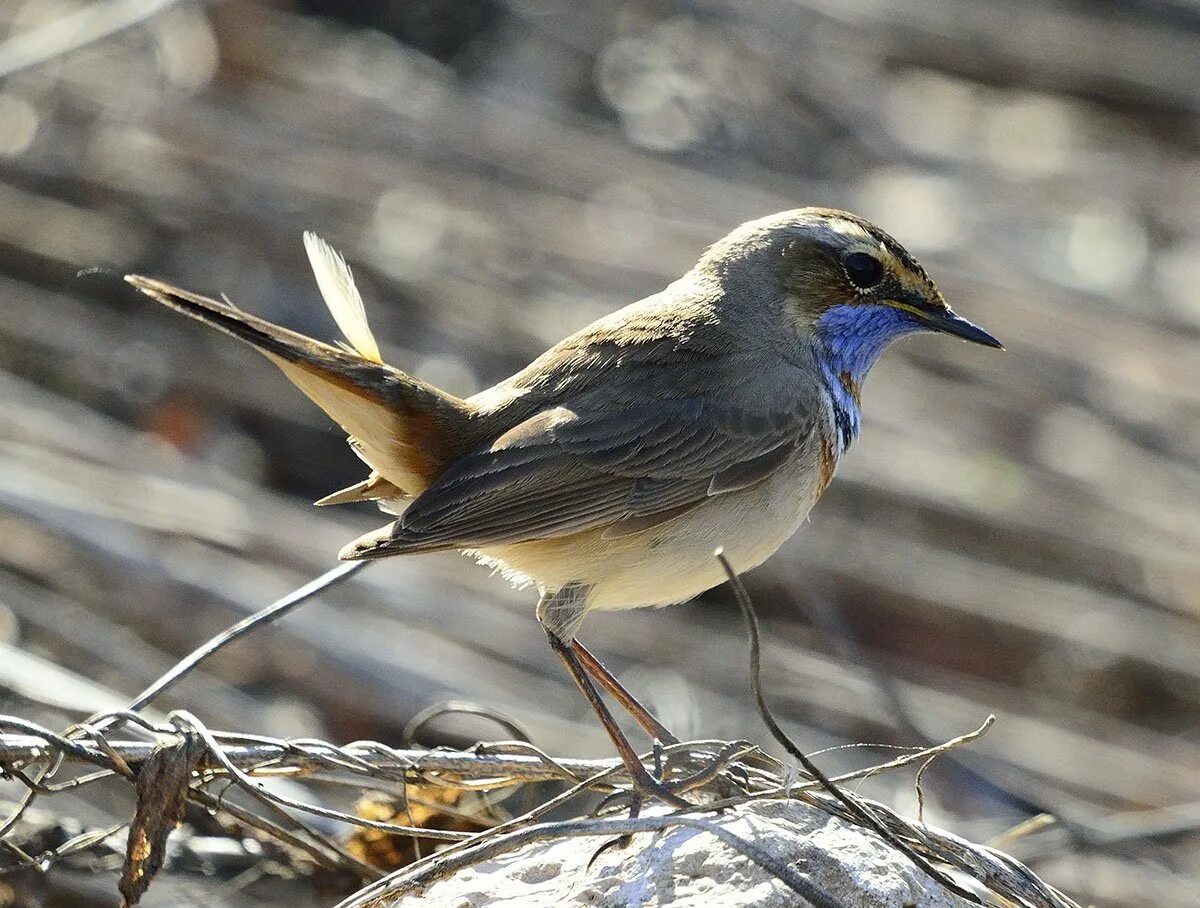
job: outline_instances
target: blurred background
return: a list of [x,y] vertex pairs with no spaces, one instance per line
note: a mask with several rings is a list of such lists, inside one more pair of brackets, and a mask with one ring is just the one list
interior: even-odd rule
[[[331,566],[340,545],[385,520],[371,508],[314,511],[307,503],[363,476],[338,429],[254,352],[136,296],[118,277],[133,270],[209,293],[318,338],[336,337],[304,257],[300,232],[314,228],[348,256],[387,361],[464,396],[507,376],[561,336],[681,275],[707,245],[744,220],[809,203],[849,208],[879,223],[922,259],[956,309],[1005,341],[1003,355],[931,335],[902,342],[876,367],[864,390],[865,431],[806,527],[747,582],[765,623],[765,688],[790,732],[810,751],[858,741],[907,746],[964,733],[995,712],[998,725],[956,762],[941,760],[924,775],[926,819],[981,841],[1044,811],[1066,822],[1005,846],[1083,903],[1184,907],[1200,898],[1200,310],[1200,4],[1192,0],[696,0],[475,0],[250,2],[5,0],[0,14],[0,710],[59,727],[127,699],[205,638]],[[535,625],[532,599],[455,556],[384,562],[211,661],[157,706],[189,708],[213,728],[396,744],[416,711],[450,697],[511,714],[551,754],[604,756],[611,748]],[[592,617],[583,638],[682,736],[768,739],[752,709],[743,626],[726,588],[682,608]],[[93,876],[66,866],[0,883],[0,904],[114,904],[115,871]],[[62,835],[129,819],[130,793],[89,788],[38,802]],[[145,904],[279,904],[261,880],[221,890],[180,870],[156,883]],[[421,740],[452,745],[508,735],[484,721],[435,724]],[[911,776],[867,781],[862,792],[916,811]],[[818,758],[833,773],[892,753],[841,749]],[[314,898],[295,880],[290,905]],[[0,781],[0,803],[23,789]]]

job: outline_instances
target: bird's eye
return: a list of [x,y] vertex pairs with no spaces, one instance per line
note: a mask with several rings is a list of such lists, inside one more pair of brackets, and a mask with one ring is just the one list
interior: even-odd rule
[[871,289],[883,279],[884,271],[882,264],[875,257],[863,252],[855,252],[848,255],[845,259],[844,264],[847,275],[851,283],[856,287],[862,290]]

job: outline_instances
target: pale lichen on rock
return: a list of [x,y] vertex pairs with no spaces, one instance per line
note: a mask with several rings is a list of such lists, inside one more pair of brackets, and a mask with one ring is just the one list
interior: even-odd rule
[[[635,836],[627,848],[609,847],[593,860],[605,837],[567,838],[528,844],[500,857],[474,865],[427,887],[423,892],[378,903],[396,908],[687,908],[734,906],[745,908],[792,908],[808,904],[767,870],[705,830],[681,826]],[[705,819],[758,847],[805,876],[842,908],[963,908],[969,903],[944,889],[877,836],[797,801],[757,800]]]

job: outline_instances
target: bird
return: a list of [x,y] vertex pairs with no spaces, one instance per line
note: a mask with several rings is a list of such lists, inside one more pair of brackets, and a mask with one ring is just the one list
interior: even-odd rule
[[610,736],[638,793],[686,803],[646,769],[602,698],[605,690],[653,737],[668,744],[678,741],[577,638],[587,613],[683,603],[726,580],[717,548],[739,574],[762,563],[793,535],[832,480],[839,463],[860,433],[862,384],[874,363],[895,339],[921,332],[937,332],[988,347],[1004,349],[992,335],[952,310],[924,268],[890,235],[861,217],[835,209],[806,206],[743,223],[707,248],[688,272],[659,292],[602,317],[551,347],[519,372],[470,398],[460,398],[384,363],[346,260],[315,233],[305,232],[304,244],[319,290],[346,340],[330,344],[271,323],[231,304],[132,273],[124,279],[143,294],[253,346],[349,435],[349,443],[371,471],[363,481],[319,500],[319,506],[373,500],[394,519],[343,547],[340,559],[370,559],[447,550],[463,551],[515,583],[538,590],[537,620]]

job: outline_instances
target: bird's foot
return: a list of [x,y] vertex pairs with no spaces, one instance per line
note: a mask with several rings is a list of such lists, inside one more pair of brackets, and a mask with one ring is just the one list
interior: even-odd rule
[[663,781],[662,763],[656,758],[656,773],[651,773],[640,761],[627,764],[626,770],[630,778],[629,787],[614,792],[603,799],[597,807],[596,813],[602,813],[623,802],[629,802],[630,817],[634,818],[639,815],[641,808],[645,803],[658,801],[675,808],[686,809],[696,806],[681,796],[679,783],[670,783]]

